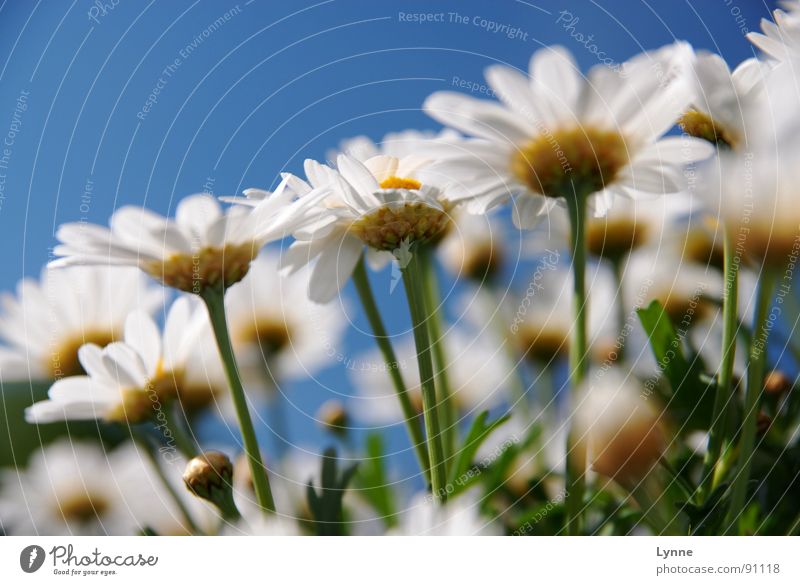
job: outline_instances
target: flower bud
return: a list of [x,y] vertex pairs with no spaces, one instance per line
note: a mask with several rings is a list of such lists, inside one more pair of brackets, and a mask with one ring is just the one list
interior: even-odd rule
[[347,434],[349,418],[343,404],[336,400],[329,400],[322,405],[317,413],[316,417],[325,429],[334,434],[341,436]]
[[764,390],[766,394],[773,396],[779,396],[789,391],[792,387],[792,382],[787,375],[778,370],[773,370],[767,374],[764,380]]
[[216,451],[207,451],[190,460],[183,475],[183,479],[188,489],[196,496],[209,501],[217,506],[225,518],[234,519],[239,517],[239,513],[234,503],[232,489],[233,466],[229,458],[223,453]]
[[756,425],[757,433],[760,436],[766,434],[770,427],[772,423],[772,418],[765,412],[762,411],[758,413]]

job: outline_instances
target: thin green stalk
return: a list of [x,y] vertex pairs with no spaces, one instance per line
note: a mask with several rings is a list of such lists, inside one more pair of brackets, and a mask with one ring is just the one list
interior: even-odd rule
[[[177,402],[171,405],[167,405],[164,412],[166,428],[179,451],[188,459],[195,457],[198,452],[198,447],[194,440],[187,431],[178,414],[183,414],[178,410],[181,403]],[[162,435],[168,440],[167,434],[162,429]]]
[[446,502],[446,470],[443,445],[439,422],[438,406],[427,321],[429,314],[425,301],[423,278],[418,254],[414,253],[402,272],[413,326],[423,403],[425,428],[427,437],[428,456],[431,463],[431,478],[434,498],[442,503]]
[[363,257],[357,264],[353,274],[353,279],[362,305],[373,332],[375,340],[383,356],[387,370],[399,399],[404,416],[407,430],[415,451],[419,465],[425,476],[427,482],[431,483],[430,465],[425,439],[418,415],[411,401],[400,371],[395,352],[388,336],[370,285],[365,267]]
[[737,532],[738,518],[745,503],[755,444],[757,419],[760,398],[763,392],[763,379],[769,329],[767,318],[775,283],[773,275],[765,271],[759,279],[755,311],[753,322],[754,333],[751,339],[747,372],[747,384],[744,409],[744,417],[739,443],[738,468],[732,483],[730,505],[728,512],[726,534],[732,534]]
[[738,269],[739,265],[731,235],[726,232],[724,236],[724,267],[725,285],[722,312],[723,320],[722,343],[722,359],[718,375],[717,386],[710,429],[708,448],[704,462],[704,469],[700,491],[701,498],[705,499],[715,488],[715,471],[728,430],[727,426],[732,398],[732,384],[738,327]]
[[192,534],[196,535],[202,533],[185,504],[185,503],[168,479],[155,454],[153,445],[147,436],[142,433],[134,431],[133,437],[135,442],[140,445],[155,471],[164,488],[173,500],[178,510],[183,517]]
[[265,512],[275,512],[275,506],[266,470],[262,460],[260,451],[234,354],[229,335],[227,326],[224,302],[224,292],[221,287],[207,287],[201,294],[207,308],[230,388],[243,440],[244,450],[249,463],[256,496],[259,505]]
[[[513,372],[508,381],[511,386],[511,392],[515,402],[514,406],[518,407],[524,420],[531,420],[532,416],[527,393],[527,385],[522,376],[520,364],[521,360],[513,342],[509,338],[510,326],[501,320],[497,315],[491,316],[491,321],[497,332],[498,339],[503,346],[509,365],[513,367]],[[498,307],[502,305],[501,300],[497,296],[494,285],[490,283],[481,287],[481,291],[486,291],[491,305]]]
[[446,462],[455,456],[457,428],[457,410],[455,400],[452,394],[447,370],[448,362],[443,340],[441,315],[437,309],[440,305],[441,294],[432,251],[427,247],[421,251],[424,268],[423,274],[425,298],[429,313],[428,324],[434,363],[436,370],[436,379],[439,396],[440,413],[442,417],[441,423]]
[[623,263],[622,259],[614,259],[611,263],[615,284],[617,291],[616,307],[617,331],[619,343],[619,347],[616,358],[616,361],[620,362],[624,361],[625,355],[625,338],[624,333],[628,316],[627,313],[627,306],[625,301],[623,277]]
[[[573,290],[574,316],[573,333],[570,346],[570,371],[571,389],[573,393],[584,379],[588,371],[587,346],[587,310],[585,281],[587,250],[586,235],[586,198],[581,194],[576,192],[566,198],[569,215],[573,274]],[[571,429],[567,436],[566,467],[565,473],[566,493],[565,503],[566,513],[566,531],[568,535],[576,535],[582,533],[582,509],[585,490],[585,449],[578,445],[579,440]]]

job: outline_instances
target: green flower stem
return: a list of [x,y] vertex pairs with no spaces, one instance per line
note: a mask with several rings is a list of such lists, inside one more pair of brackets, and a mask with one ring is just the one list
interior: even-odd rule
[[744,418],[739,443],[738,468],[732,483],[730,505],[728,513],[726,534],[737,533],[738,517],[743,512],[755,445],[757,418],[760,398],[763,393],[763,380],[769,330],[767,315],[771,303],[775,280],[771,273],[763,272],[759,280],[753,324],[754,330],[750,343],[749,360],[747,371],[747,384],[744,408]]
[[617,324],[617,331],[619,342],[619,348],[617,352],[616,361],[623,362],[625,358],[625,338],[624,333],[628,316],[626,307],[624,291],[623,274],[624,263],[622,259],[614,259],[611,263],[612,270],[617,290],[616,314]]
[[194,520],[185,503],[168,479],[155,453],[154,446],[150,440],[144,433],[138,432],[132,429],[134,441],[141,447],[163,485],[164,488],[173,500],[178,510],[183,517],[192,534],[196,535],[202,533]]
[[440,402],[441,423],[446,462],[454,456],[456,448],[457,425],[458,415],[455,401],[451,391],[447,369],[448,365],[446,352],[443,341],[442,322],[438,308],[441,304],[441,294],[432,249],[426,247],[420,251],[424,265],[424,287],[426,304],[429,311],[428,325],[434,362],[436,369],[436,379]]
[[236,362],[228,331],[224,302],[224,292],[221,287],[207,287],[201,294],[207,308],[230,388],[242,435],[245,453],[248,459],[257,500],[260,507],[267,512],[275,512],[275,506],[265,467],[262,461],[260,451],[243,387],[240,379]]
[[708,448],[704,462],[704,469],[700,491],[700,498],[706,498],[715,489],[715,471],[728,430],[727,426],[732,398],[732,383],[736,349],[736,341],[738,330],[738,271],[739,263],[735,253],[732,237],[726,232],[724,236],[724,265],[725,285],[722,312],[723,320],[722,343],[722,360],[718,375],[717,386],[710,429]]
[[373,332],[377,344],[383,356],[387,370],[393,384],[402,408],[408,433],[413,445],[418,462],[425,476],[427,482],[431,483],[430,464],[425,439],[418,414],[411,401],[400,371],[396,355],[386,330],[375,300],[362,257],[357,264],[353,274],[353,279],[362,305]]
[[[180,408],[180,403],[176,401],[175,403],[166,405],[164,412],[166,424],[166,428],[179,451],[188,459],[195,457],[198,452],[198,448],[194,440],[187,431],[186,427],[180,419],[183,412]],[[163,431],[161,431],[167,441],[169,439]]]
[[[495,328],[498,340],[502,345],[509,365],[513,368],[513,373],[507,378],[511,388],[511,392],[515,402],[514,406],[520,410],[522,417],[526,420],[532,420],[533,416],[531,412],[527,390],[527,385],[523,377],[521,363],[522,359],[513,341],[510,337],[511,327],[503,318],[499,310],[495,315],[490,317],[491,325]],[[490,283],[480,287],[480,292],[484,291],[488,298],[490,306],[501,307],[503,304],[503,300],[498,293],[494,284]]]
[[[587,346],[587,311],[585,279],[587,251],[586,234],[586,218],[587,212],[586,197],[577,192],[566,196],[570,225],[573,277],[574,316],[573,331],[570,347],[570,367],[571,389],[574,392],[584,379],[588,371]],[[582,511],[585,488],[585,448],[578,445],[579,441],[572,430],[568,433],[567,442],[565,479],[566,489],[565,507],[566,511],[566,534],[575,535],[582,533]]]
[[446,500],[446,471],[442,438],[440,428],[436,391],[427,321],[430,316],[426,306],[419,254],[414,253],[403,270],[403,277],[413,325],[423,403],[425,428],[427,437],[428,454],[431,465],[431,481],[434,498],[443,504]]

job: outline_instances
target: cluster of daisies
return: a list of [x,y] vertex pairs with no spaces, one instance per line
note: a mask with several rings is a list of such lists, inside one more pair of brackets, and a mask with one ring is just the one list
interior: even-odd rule
[[[721,57],[678,42],[612,67],[599,65],[584,73],[564,47],[545,47],[534,53],[526,71],[494,64],[485,73],[497,101],[440,91],[425,100],[423,111],[446,128],[435,134],[411,130],[387,135],[378,144],[362,136],[343,143],[327,164],[306,159],[302,176],[283,174],[275,192],[249,188],[242,197],[190,196],[180,201],[171,219],[138,207],[121,207],[104,227],[83,223],[61,225],[54,260],[38,280],[23,280],[15,295],[5,295],[0,316],[0,380],[42,381],[48,394],[25,409],[27,424],[94,420],[103,442],[61,439],[33,454],[26,467],[2,472],[0,522],[8,533],[365,534],[686,534],[791,533],[800,530],[795,500],[800,472],[800,406],[782,354],[800,355],[791,333],[800,309],[791,286],[800,247],[800,207],[795,202],[800,163],[800,4],[793,2],[749,38],[763,54],[731,70]],[[266,460],[253,414],[287,444],[284,385],[313,376],[345,354],[342,291],[352,281],[376,348],[349,361],[353,395],[345,404],[332,397],[316,415],[340,450],[273,448]],[[392,287],[401,281],[410,317],[408,334],[391,336],[372,285],[391,264]],[[402,479],[379,432],[354,442],[353,421],[371,428],[401,427],[417,471]],[[197,428],[208,415],[221,416],[241,437],[239,453],[214,451]]]

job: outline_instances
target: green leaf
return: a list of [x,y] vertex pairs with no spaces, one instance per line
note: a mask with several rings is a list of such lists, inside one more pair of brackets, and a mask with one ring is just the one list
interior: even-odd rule
[[337,454],[335,448],[327,448],[322,456],[321,481],[319,493],[315,488],[311,480],[307,485],[307,497],[309,508],[312,514],[314,531],[319,535],[344,535],[345,526],[344,521],[343,496],[359,465],[355,464],[347,468],[339,476]]
[[370,434],[366,441],[366,456],[359,468],[359,472],[355,478],[360,493],[380,515],[387,527],[394,527],[397,522],[396,511],[394,498],[384,465],[384,448],[382,436],[378,434]]
[[508,414],[492,422],[487,425],[486,422],[489,416],[489,411],[484,411],[476,417],[451,468],[448,483],[455,491],[460,491],[461,483],[463,483],[462,478],[468,479],[468,473],[472,465],[475,455],[481,446],[493,431],[509,420],[510,415]]
[[680,424],[683,432],[700,429],[707,429],[712,416],[716,381],[705,376],[703,363],[697,355],[688,360],[684,352],[684,338],[675,331],[669,316],[658,301],[652,301],[648,307],[637,309],[638,316],[649,339],[651,349],[660,369],[669,383],[671,392],[663,393],[657,384],[654,389],[665,403],[670,412]]

